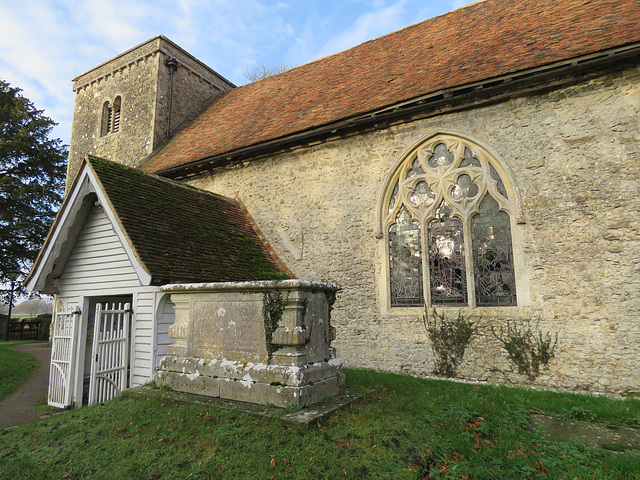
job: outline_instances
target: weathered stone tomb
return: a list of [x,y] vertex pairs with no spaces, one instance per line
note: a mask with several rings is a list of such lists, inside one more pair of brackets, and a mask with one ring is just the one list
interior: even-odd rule
[[302,407],[339,393],[345,383],[341,365],[331,345],[336,330],[330,324],[330,312],[339,287],[334,284],[295,280],[169,285],[162,289],[167,291],[175,308],[175,322],[168,332],[175,342],[168,347],[168,354],[162,362],[156,381],[179,391],[284,407],[292,405]]

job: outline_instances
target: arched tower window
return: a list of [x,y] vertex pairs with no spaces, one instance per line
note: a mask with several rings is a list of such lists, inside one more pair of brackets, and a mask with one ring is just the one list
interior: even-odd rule
[[110,122],[110,133],[117,133],[120,129],[121,105],[121,97],[117,96],[114,101],[111,109]]
[[382,225],[388,244],[390,306],[452,305],[487,306],[516,305],[516,290],[511,231],[511,220],[515,213],[515,198],[506,172],[499,163],[486,149],[465,138],[439,133],[408,153],[399,163],[389,178],[383,200]]
[[100,137],[102,137],[107,135],[109,133],[110,103],[109,101],[105,101],[103,104],[102,112]]
[[112,133],[117,133],[120,129],[121,107],[122,100],[120,96],[117,96],[113,102],[105,101],[102,108],[101,131],[101,136],[105,136]]

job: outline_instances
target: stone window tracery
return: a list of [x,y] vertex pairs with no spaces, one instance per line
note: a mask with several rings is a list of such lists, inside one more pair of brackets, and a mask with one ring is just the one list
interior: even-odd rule
[[390,177],[389,188],[383,202],[383,224],[388,240],[389,286],[391,306],[451,305],[490,306],[516,305],[516,290],[511,231],[511,219],[515,213],[514,199],[510,198],[506,184],[507,176],[496,159],[483,148],[468,140],[451,135],[441,134],[433,137],[415,149],[403,159]]

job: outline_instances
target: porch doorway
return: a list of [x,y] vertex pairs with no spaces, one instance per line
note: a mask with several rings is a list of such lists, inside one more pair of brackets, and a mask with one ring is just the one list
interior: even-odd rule
[[132,312],[131,306],[133,299],[131,295],[118,295],[120,296],[97,297],[90,297],[87,319],[86,343],[83,374],[82,404],[90,405],[107,401],[117,396],[130,385],[131,322]]

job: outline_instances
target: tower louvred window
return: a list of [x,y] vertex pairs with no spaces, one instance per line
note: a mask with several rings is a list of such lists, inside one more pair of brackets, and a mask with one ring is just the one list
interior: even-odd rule
[[112,104],[107,100],[103,105],[102,113],[101,136],[105,136],[112,133],[116,133],[120,131],[121,115],[121,97],[117,96]]
[[111,109],[111,133],[117,133],[120,129],[121,105],[121,97],[117,96],[115,100]]

